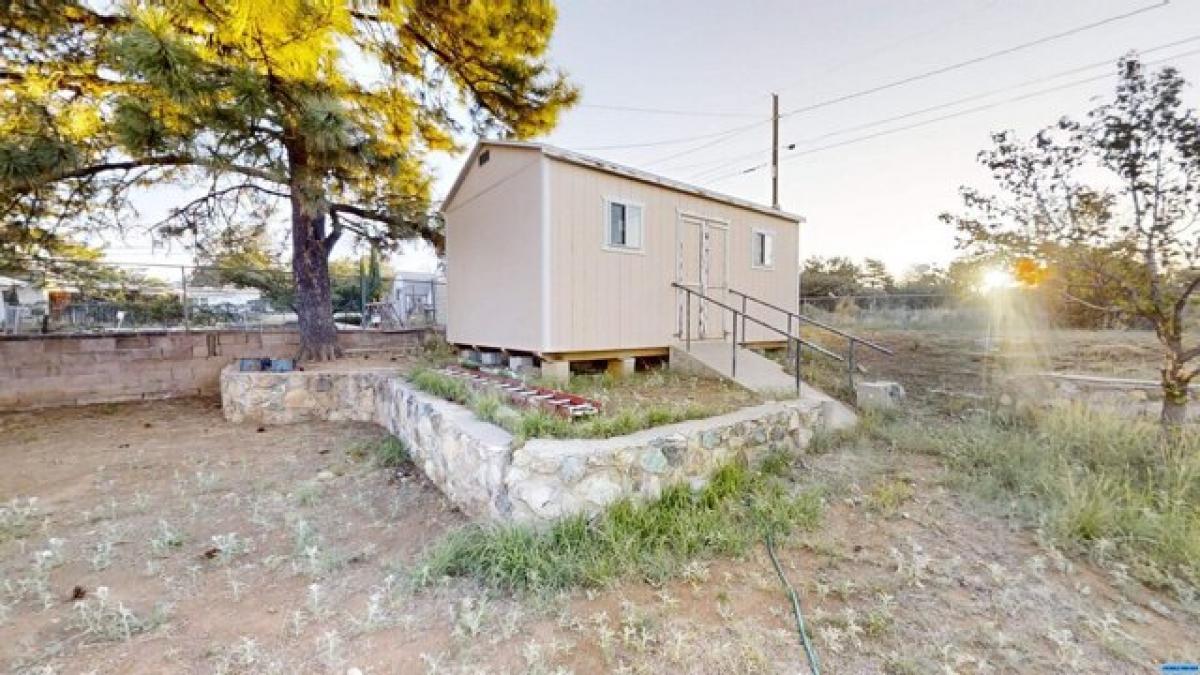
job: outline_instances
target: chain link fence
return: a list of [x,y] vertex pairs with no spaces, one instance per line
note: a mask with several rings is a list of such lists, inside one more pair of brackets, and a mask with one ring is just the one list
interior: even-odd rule
[[[58,261],[53,272],[16,272],[0,275],[0,334],[76,334],[163,330],[237,329],[252,330],[296,325],[291,271],[283,269],[86,261]],[[373,277],[364,270],[355,274],[331,274],[330,286],[333,316],[341,330],[396,330],[444,326],[446,313],[446,285],[439,275],[416,273],[403,273]]]
[[978,330],[985,328],[994,312],[994,306],[985,297],[965,297],[949,294],[919,293],[872,294],[818,297],[807,296],[800,299],[800,312],[829,324],[848,329]]

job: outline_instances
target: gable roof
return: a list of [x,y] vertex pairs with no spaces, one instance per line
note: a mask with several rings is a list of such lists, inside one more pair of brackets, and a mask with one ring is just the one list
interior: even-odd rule
[[478,154],[487,146],[517,148],[534,150],[553,159],[685,193],[742,208],[797,223],[806,221],[803,217],[792,213],[707,189],[592,156],[542,143],[524,141],[480,139],[473,148],[441,205],[443,211],[452,203],[467,174],[475,165]]

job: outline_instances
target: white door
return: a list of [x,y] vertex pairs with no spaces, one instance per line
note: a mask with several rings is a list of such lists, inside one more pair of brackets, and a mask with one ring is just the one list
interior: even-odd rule
[[[677,282],[702,294],[711,299],[727,304],[728,240],[728,225],[722,222],[688,215],[680,215],[677,228]],[[690,315],[690,334],[693,339],[724,339],[731,318],[724,309],[691,294],[689,310],[689,293],[677,291],[677,322],[679,338],[687,334],[687,322]]]

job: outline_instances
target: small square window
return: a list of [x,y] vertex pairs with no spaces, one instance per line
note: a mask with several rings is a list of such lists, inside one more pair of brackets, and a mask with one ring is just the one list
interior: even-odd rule
[[752,264],[754,267],[769,268],[773,267],[774,261],[773,241],[774,236],[771,232],[759,231],[753,231],[752,250]]
[[606,206],[607,227],[605,243],[608,247],[638,250],[642,249],[643,231],[642,207],[638,205],[614,201],[607,201]]

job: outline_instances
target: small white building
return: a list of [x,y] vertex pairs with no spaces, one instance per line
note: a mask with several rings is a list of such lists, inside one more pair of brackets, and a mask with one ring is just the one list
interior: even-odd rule
[[[731,312],[672,286],[678,283],[726,305],[742,308],[740,292],[794,312],[798,304],[799,226],[803,218],[783,211],[563,149],[537,143],[485,140],[475,146],[443,203],[448,292],[447,340],[460,345],[526,352],[554,362],[667,355],[669,347],[685,339],[729,340],[734,329]],[[738,342],[784,342],[784,336],[752,323],[738,327]],[[786,313],[751,307],[767,323],[783,330],[787,323]]]
[[446,279],[441,273],[402,271],[397,272],[386,298],[401,326],[446,325]]
[[6,276],[0,276],[0,332],[16,332],[35,323],[34,311],[44,312],[48,306],[49,295],[47,289],[37,286],[30,282]]
[[229,286],[187,286],[186,293],[188,302],[196,305],[209,306],[229,305],[243,307],[262,299],[262,292],[256,288]]

